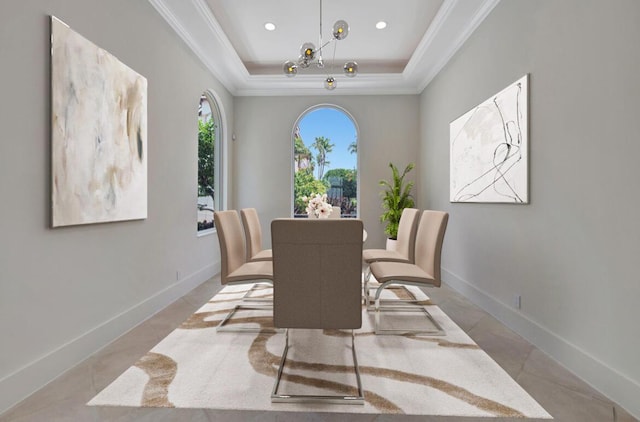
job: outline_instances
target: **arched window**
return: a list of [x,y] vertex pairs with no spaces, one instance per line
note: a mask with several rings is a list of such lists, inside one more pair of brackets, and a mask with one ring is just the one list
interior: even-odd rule
[[293,154],[293,215],[298,218],[307,216],[304,198],[316,193],[327,194],[327,199],[330,204],[341,208],[341,217],[354,218],[358,217],[358,199],[359,195],[358,178],[358,128],[353,118],[346,110],[334,105],[323,104],[312,107],[301,114],[295,124],[292,132]]
[[201,95],[198,110],[198,174],[197,178],[198,188],[197,211],[197,229],[199,233],[214,229],[213,214],[214,210],[222,209],[221,157],[222,147],[221,141],[222,137],[222,119],[218,104],[211,93],[206,92]]

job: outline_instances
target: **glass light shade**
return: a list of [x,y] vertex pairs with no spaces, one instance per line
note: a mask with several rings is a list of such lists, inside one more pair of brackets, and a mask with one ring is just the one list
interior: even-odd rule
[[283,68],[284,74],[289,77],[295,77],[297,73],[298,65],[292,61],[289,60],[284,63]]
[[314,59],[316,51],[315,50],[315,46],[313,43],[307,42],[302,45],[300,49],[300,55],[306,59],[306,60],[310,61]]
[[337,20],[333,26],[333,30],[332,33],[334,38],[338,40],[342,40],[346,38],[348,36],[349,30],[349,26],[347,22],[343,20]]
[[329,76],[330,77],[327,77],[324,83],[324,87],[328,90],[333,90],[336,88],[337,84],[337,83],[333,77]]
[[310,61],[306,58],[304,56],[300,56],[297,63],[300,68],[308,68],[310,65]]
[[348,77],[354,77],[357,75],[358,71],[358,64],[354,61],[349,61],[351,62],[346,62],[343,67],[344,74]]

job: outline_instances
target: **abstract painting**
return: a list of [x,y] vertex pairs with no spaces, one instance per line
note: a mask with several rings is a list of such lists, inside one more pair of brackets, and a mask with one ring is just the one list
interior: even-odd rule
[[450,126],[450,202],[460,202],[513,203],[520,204],[528,204],[528,74],[452,122]]
[[53,227],[147,218],[147,80],[125,65],[112,55],[76,33],[60,20],[52,16],[51,22],[52,56],[52,221]]

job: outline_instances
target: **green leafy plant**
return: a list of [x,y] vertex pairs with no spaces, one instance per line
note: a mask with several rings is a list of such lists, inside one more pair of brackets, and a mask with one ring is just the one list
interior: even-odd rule
[[406,185],[404,180],[407,173],[413,169],[415,165],[410,162],[405,168],[401,175],[396,167],[391,162],[389,165],[392,171],[392,177],[391,181],[381,180],[378,184],[384,189],[380,194],[382,201],[382,206],[385,211],[380,218],[381,222],[386,222],[385,233],[392,239],[396,239],[401,215],[404,208],[411,208],[415,206],[414,197],[410,194],[415,182],[407,182]]
[[198,145],[198,195],[201,196],[211,195],[213,198],[213,192],[215,168],[215,130],[216,126],[212,118],[205,122],[199,120]]
[[306,209],[307,204],[305,202],[302,198],[311,196],[312,193],[324,194],[327,190],[327,186],[322,182],[314,178],[311,169],[306,169],[302,169],[296,172],[294,176],[294,193],[295,197],[294,202],[294,210],[295,214],[304,214]]

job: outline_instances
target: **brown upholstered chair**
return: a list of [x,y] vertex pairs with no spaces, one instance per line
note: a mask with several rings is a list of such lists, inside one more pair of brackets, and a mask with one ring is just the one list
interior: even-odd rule
[[247,261],[268,261],[272,259],[272,251],[269,249],[262,249],[262,233],[260,221],[257,212],[255,208],[246,208],[241,210],[241,216],[244,229],[247,254]]
[[[309,401],[325,401],[343,403],[362,404],[364,400],[357,361],[353,329],[360,328],[362,323],[361,294],[360,290],[363,225],[362,220],[350,219],[275,219],[271,224],[274,278],[274,327],[286,329],[286,341],[272,395],[272,402]],[[278,389],[290,344],[289,329],[295,328],[320,329],[351,329],[351,345],[358,390],[357,396],[279,395]]]
[[[273,285],[273,269],[271,261],[263,261],[247,262],[243,231],[238,213],[234,210],[214,212],[214,219],[220,246],[221,262],[221,285],[265,283]],[[241,309],[271,309],[273,305],[251,305],[237,304],[217,327],[217,331],[261,331],[251,327],[247,328],[239,327],[232,329],[226,326],[235,312]]]
[[413,208],[405,208],[402,213],[399,223],[396,247],[396,250],[378,249],[367,249],[363,251],[363,260],[366,266],[364,281],[364,291],[365,303],[368,309],[370,306],[369,285],[368,285],[371,274],[370,269],[370,264],[379,261],[395,262],[414,263],[415,253],[414,251],[416,232],[420,215],[420,210]]
[[[376,334],[401,334],[409,333],[439,335],[443,335],[444,331],[427,310],[424,306],[414,305],[410,306],[394,305],[399,301],[394,301],[384,307],[380,304],[385,302],[379,298],[384,289],[392,285],[411,285],[423,287],[440,287],[441,283],[440,263],[442,246],[448,220],[448,212],[426,210],[422,214],[415,238],[415,264],[399,262],[388,262],[380,261],[371,263],[370,269],[372,274],[380,284],[375,293],[375,328]],[[380,329],[380,313],[384,311],[408,311],[423,311],[434,325],[436,329]]]

